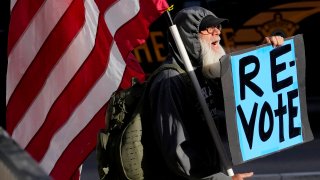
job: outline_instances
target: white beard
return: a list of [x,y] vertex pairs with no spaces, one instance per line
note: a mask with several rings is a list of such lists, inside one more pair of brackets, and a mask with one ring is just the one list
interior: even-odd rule
[[211,43],[206,42],[200,38],[199,37],[201,48],[201,56],[203,64],[202,71],[203,75],[208,78],[215,78],[220,77],[220,63],[219,59],[224,55],[226,54],[224,50],[220,44],[219,45],[219,49],[217,50],[213,50],[211,47]]

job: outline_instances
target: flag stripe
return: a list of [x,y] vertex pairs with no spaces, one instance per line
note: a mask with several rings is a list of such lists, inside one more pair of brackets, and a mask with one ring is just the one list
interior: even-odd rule
[[68,146],[64,152],[56,163],[54,168],[52,170],[51,175],[57,179],[69,179],[72,175],[73,170],[78,168],[81,163],[87,158],[89,154],[95,147],[97,139],[97,133],[91,133],[93,132],[97,132],[106,124],[100,120],[105,118],[106,106],[103,106],[101,109],[84,129],[84,130],[79,133]]
[[[124,24],[131,19],[138,13],[140,8],[139,1],[137,0],[119,0],[109,9],[106,12],[104,17],[109,30],[112,36],[114,36],[117,30]],[[130,11],[127,10],[130,9]]]
[[[29,24],[35,14],[43,3],[43,0],[36,0],[38,1],[30,0],[21,0],[17,2],[14,0],[15,1],[11,1],[11,11],[13,6],[15,9],[11,14],[11,21],[17,21],[20,23],[13,23],[10,27],[12,30],[8,40],[8,53],[9,55],[14,45],[17,41],[18,39],[24,31]],[[28,11],[23,10],[28,8]]]
[[[93,47],[96,33],[97,21],[98,15],[98,11],[96,7],[91,9],[86,0],[85,6],[87,11],[85,12],[91,11],[91,19],[94,22],[90,22],[90,15],[86,14],[86,19],[88,19],[84,26],[75,39],[74,39],[65,53],[48,77],[44,87],[39,94],[35,99],[30,107],[18,125],[13,132],[12,138],[16,138],[21,147],[25,148],[31,139],[42,125],[52,105],[57,98],[85,60],[87,58]],[[38,118],[33,118],[32,123],[30,123],[30,118],[31,120],[33,116]],[[71,64],[70,59],[74,59]],[[90,36],[87,36],[89,32]]]
[[[77,106],[83,99],[91,88],[96,82],[96,80],[100,78],[104,72],[108,62],[108,57],[110,49],[109,45],[112,40],[111,34],[109,37],[99,35],[106,34],[102,29],[101,24],[98,27],[97,37],[98,35],[102,38],[97,38],[95,46],[92,52],[85,62],[79,70],[76,75],[70,82],[64,91],[53,105],[50,110],[44,124],[38,132],[36,137],[30,142],[26,149],[31,153],[36,160],[41,160],[49,145],[50,140],[54,134],[68,119],[73,111]],[[38,147],[41,143],[41,148]],[[102,19],[98,20],[102,22]],[[68,104],[64,103],[68,101]],[[105,48],[105,50],[101,50]]]
[[[77,34],[82,27],[84,22],[84,9],[83,5],[82,0],[75,0],[70,6],[70,7],[49,36],[39,52],[21,79],[18,86],[13,93],[7,106],[7,115],[10,119],[7,125],[7,129],[10,134],[26,112],[30,105],[34,100],[46,81],[47,78],[51,72],[53,67],[57,64],[57,62],[65,52],[71,42]],[[73,24],[72,28],[69,24]],[[30,82],[32,82],[32,86],[30,86]],[[61,37],[59,39],[56,37]]]
[[11,0],[10,10],[11,9],[12,10],[15,5],[17,1],[18,0]]
[[68,145],[79,132],[79,130],[81,131],[108,100],[111,95],[118,87],[121,81],[122,76],[125,66],[125,64],[118,49],[114,43],[113,44],[110,56],[110,60],[106,72],[89,93],[85,100],[79,105],[71,117],[61,129],[55,134],[50,143],[50,145],[46,153],[40,163],[46,172],[51,172],[53,166]]
[[[135,16],[136,21],[134,20],[128,21],[125,26],[121,27],[117,32],[115,36],[115,41],[116,41],[121,52],[125,58],[128,54],[127,53],[131,51],[137,46],[140,44],[144,43],[148,35],[148,28],[150,24],[149,22],[153,22],[160,15],[159,12],[159,7],[166,7],[167,3],[163,4],[162,5],[163,1],[158,1],[152,0],[154,1],[143,1],[143,3],[140,3],[140,9],[139,13]],[[132,28],[134,27],[140,27],[138,28]],[[132,34],[136,34],[133,37]],[[159,2],[158,4],[156,3]]]
[[[71,0],[67,0],[59,1],[59,6],[55,5],[56,1],[54,0],[47,0],[43,6],[39,10],[24,33],[19,39],[17,43],[10,53],[8,59],[8,69],[7,78],[6,93],[7,91],[6,100],[7,103],[13,92],[23,75],[43,44],[46,39],[50,33],[71,3]],[[46,15],[50,13],[50,16]],[[32,44],[32,46],[29,45]]]

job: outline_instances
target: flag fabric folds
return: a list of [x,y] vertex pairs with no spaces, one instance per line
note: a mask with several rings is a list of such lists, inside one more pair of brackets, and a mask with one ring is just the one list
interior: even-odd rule
[[144,77],[143,71],[130,52],[137,46],[145,42],[149,32],[149,25],[165,11],[168,6],[166,0],[65,0],[61,1],[51,0],[11,0],[11,17],[9,30],[7,82],[6,86],[7,120],[7,130],[15,141],[23,148],[28,151],[35,160],[39,162],[40,166],[55,179],[70,179],[89,154],[94,150],[96,143],[96,137],[99,129],[104,127],[105,111],[109,97],[114,91],[128,87],[132,76]]

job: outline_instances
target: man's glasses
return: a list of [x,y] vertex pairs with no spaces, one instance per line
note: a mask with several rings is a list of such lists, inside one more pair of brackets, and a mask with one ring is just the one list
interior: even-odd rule
[[205,29],[206,30],[208,34],[212,34],[217,28],[220,32],[222,29],[222,28],[221,24],[220,24],[216,26],[212,26]]

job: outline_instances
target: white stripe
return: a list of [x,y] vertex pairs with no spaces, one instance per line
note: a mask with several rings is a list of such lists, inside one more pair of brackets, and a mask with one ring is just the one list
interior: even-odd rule
[[71,44],[56,66],[49,76],[42,90],[36,98],[13,132],[12,136],[19,144],[23,148],[25,148],[44,122],[49,111],[52,105],[58,97],[74,75],[93,49],[97,30],[99,11],[96,5],[93,0],[89,1],[91,2],[85,1],[85,17],[86,21],[83,27],[80,32]]
[[90,92],[86,98],[78,107],[64,126],[55,134],[50,143],[48,150],[41,161],[40,166],[48,173],[50,173],[61,155],[69,144],[90,121],[94,116],[103,106],[107,102],[111,95],[118,87],[121,81],[122,77],[125,67],[125,63],[122,58],[117,46],[113,43],[108,66],[105,73],[93,88]]
[[30,24],[9,55],[8,60],[8,65],[7,82],[6,89],[7,87],[6,96],[6,103],[7,103],[18,83],[22,77],[26,70],[33,60],[46,39],[50,33],[64,13],[69,6],[72,0],[64,0],[60,1],[52,0],[48,0],[39,10],[30,23]]
[[18,0],[11,0],[10,5],[10,11],[12,11],[12,10],[15,5],[17,1]]
[[119,1],[115,4],[107,11],[106,12],[104,16],[105,21],[109,30],[112,35],[113,36],[114,36],[116,32],[120,27],[131,19],[138,13],[140,9],[139,0],[122,0],[120,1]]

